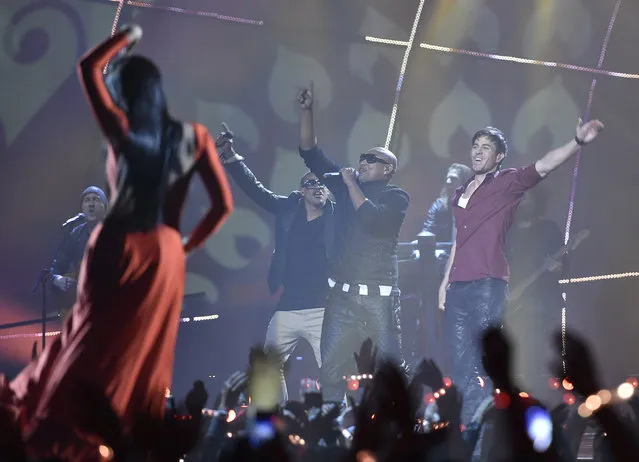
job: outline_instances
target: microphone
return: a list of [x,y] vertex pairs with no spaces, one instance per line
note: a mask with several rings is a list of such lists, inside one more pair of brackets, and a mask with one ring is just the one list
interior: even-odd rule
[[84,213],[80,213],[75,216],[67,220],[62,226],[63,229],[81,222],[86,222],[86,217]]
[[[322,175],[325,178],[332,178],[341,177],[341,173],[339,172],[328,172]],[[359,178],[359,173],[357,170],[355,173],[356,178]]]

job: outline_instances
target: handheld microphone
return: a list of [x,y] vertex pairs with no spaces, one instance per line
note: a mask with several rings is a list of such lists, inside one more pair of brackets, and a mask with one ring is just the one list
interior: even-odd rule
[[86,217],[84,213],[80,213],[75,216],[69,219],[65,222],[63,223],[62,227],[63,229],[81,222],[86,222]]
[[[322,175],[325,178],[333,178],[340,177],[342,173],[338,172],[328,172]],[[359,178],[359,173],[357,170],[355,173],[356,178]]]

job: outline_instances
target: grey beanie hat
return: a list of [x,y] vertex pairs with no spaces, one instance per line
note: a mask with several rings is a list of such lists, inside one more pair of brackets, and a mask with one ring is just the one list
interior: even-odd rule
[[99,188],[96,186],[89,186],[82,192],[81,196],[81,200],[88,194],[93,193],[99,196],[100,200],[104,203],[105,207],[109,204],[108,203],[106,195],[103,190]]

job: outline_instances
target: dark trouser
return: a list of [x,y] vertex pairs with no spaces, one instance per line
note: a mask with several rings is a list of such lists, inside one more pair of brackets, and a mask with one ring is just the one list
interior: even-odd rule
[[507,298],[507,285],[504,280],[493,278],[485,278],[479,280],[464,282],[453,282],[447,290],[445,307],[447,329],[452,347],[453,374],[452,379],[463,396],[462,423],[468,424],[477,408],[483,400],[492,394],[492,385],[484,372],[481,360],[480,337],[483,331],[490,326],[501,326],[501,317],[505,307]]
[[328,296],[322,329],[321,346],[322,365],[320,377],[322,393],[325,400],[332,401],[342,401],[346,388],[346,383],[343,378],[357,373],[353,353],[358,352],[364,340],[371,338],[380,355],[402,363],[400,328],[399,322],[400,304],[399,293],[389,296],[349,294],[334,287]]

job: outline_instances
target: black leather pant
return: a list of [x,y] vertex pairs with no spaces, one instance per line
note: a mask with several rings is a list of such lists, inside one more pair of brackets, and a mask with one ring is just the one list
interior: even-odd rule
[[399,293],[389,296],[348,294],[336,288],[330,291],[327,301],[322,330],[321,347],[322,366],[320,376],[321,388],[324,399],[331,401],[342,401],[346,388],[346,383],[342,377],[357,374],[353,353],[358,352],[364,340],[369,337],[378,349],[378,354],[402,364],[400,326],[399,322],[400,306]]
[[507,284],[503,279],[485,278],[479,280],[464,282],[453,282],[447,290],[445,308],[447,330],[449,334],[452,349],[453,371],[453,381],[463,396],[462,423],[467,426],[477,408],[485,398],[491,396],[492,390],[492,384],[486,375],[482,365],[481,358],[480,336],[484,330],[490,326],[501,326],[501,319],[507,300]]

